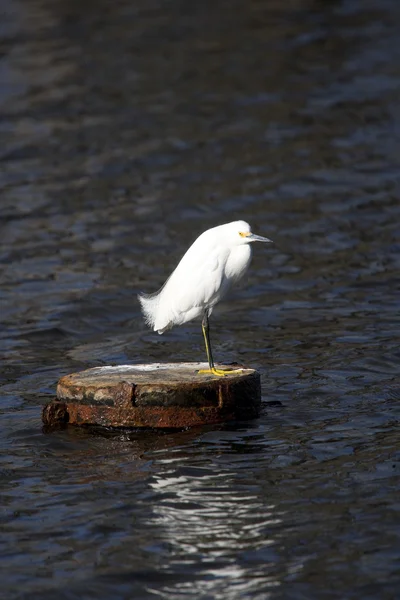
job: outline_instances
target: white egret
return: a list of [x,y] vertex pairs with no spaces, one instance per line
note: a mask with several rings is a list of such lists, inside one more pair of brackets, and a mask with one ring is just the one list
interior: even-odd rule
[[243,276],[249,266],[252,252],[250,244],[254,242],[272,242],[267,238],[252,234],[249,224],[243,221],[236,221],[209,229],[201,234],[188,249],[176,268],[159,291],[152,294],[142,294],[138,295],[146,323],[155,331],[161,334],[176,325],[180,325],[202,316],[202,327],[209,368],[198,372],[223,376],[235,370],[217,369],[214,363],[209,334],[209,319],[214,307],[225,295],[229,288]]

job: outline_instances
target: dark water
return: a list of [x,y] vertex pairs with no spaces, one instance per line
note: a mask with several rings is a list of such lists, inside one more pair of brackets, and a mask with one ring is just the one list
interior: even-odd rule
[[[320,0],[204,2],[82,2],[54,0],[0,0],[0,86],[1,345],[0,560],[2,593],[6,599],[224,599],[396,598],[400,587],[400,494],[399,375],[400,234],[399,167],[400,139],[400,3],[396,0]],[[47,435],[41,431],[41,406],[52,398],[59,376],[93,365],[160,360],[203,360],[204,351],[198,322],[158,337],[144,328],[135,293],[156,290],[189,244],[205,228],[238,218],[247,219],[258,233],[273,238],[275,246],[258,248],[246,283],[212,320],[216,359],[245,361],[262,372],[264,409],[258,421],[167,434],[125,432],[104,434],[70,429]]]

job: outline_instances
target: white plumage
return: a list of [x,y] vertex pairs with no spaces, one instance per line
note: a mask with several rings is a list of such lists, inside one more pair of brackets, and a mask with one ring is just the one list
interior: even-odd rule
[[249,224],[241,220],[209,229],[201,234],[190,247],[162,288],[154,294],[142,294],[138,296],[146,322],[154,330],[161,334],[175,325],[180,325],[198,317],[203,317],[202,324],[210,370],[215,375],[227,374],[215,369],[210,346],[208,319],[214,307],[224,296],[231,286],[243,276],[249,266],[252,253],[250,243],[255,241],[270,242],[270,239],[252,234]]

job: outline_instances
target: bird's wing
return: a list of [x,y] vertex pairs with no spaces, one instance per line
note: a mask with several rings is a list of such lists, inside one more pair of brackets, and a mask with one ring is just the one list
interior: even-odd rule
[[199,257],[195,260],[182,260],[168,281],[164,290],[171,307],[175,314],[180,313],[184,313],[196,307],[203,308],[207,307],[217,297],[218,300],[224,286],[224,265],[226,261],[226,257],[222,254],[215,251]]

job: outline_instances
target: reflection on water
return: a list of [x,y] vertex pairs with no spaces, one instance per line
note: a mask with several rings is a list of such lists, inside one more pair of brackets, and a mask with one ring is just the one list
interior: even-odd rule
[[[3,0],[0,24],[0,136],[1,376],[0,478],[2,587],[8,598],[224,598],[392,598],[399,588],[398,474],[399,366],[399,225],[398,176],[400,49],[398,38],[400,7],[396,1],[316,0],[229,2],[199,4],[147,2],[83,3]],[[136,297],[138,290],[157,290],[195,236],[208,227],[242,217],[276,243],[266,252],[258,248],[246,283],[213,316],[215,356],[248,363],[262,371],[264,412],[257,422],[169,434],[65,430],[47,436],[41,430],[40,409],[53,395],[59,376],[85,367],[114,363],[204,359],[198,322],[157,337],[144,327]]]
[[[216,598],[236,597],[240,594],[250,594],[260,598],[265,597],[269,589],[281,585],[275,575],[268,566],[275,554],[273,549],[275,533],[282,521],[276,513],[276,507],[266,503],[253,481],[243,481],[227,468],[214,471],[202,465],[185,467],[185,462],[166,459],[159,461],[168,468],[149,485],[156,493],[153,522],[159,526],[159,534],[168,544],[171,560],[159,568],[169,573],[176,571],[186,571],[189,576],[187,584],[167,585],[159,592],[163,598],[180,593],[197,598],[209,594]],[[232,585],[232,594],[226,589]],[[190,579],[191,572],[195,578]]]

